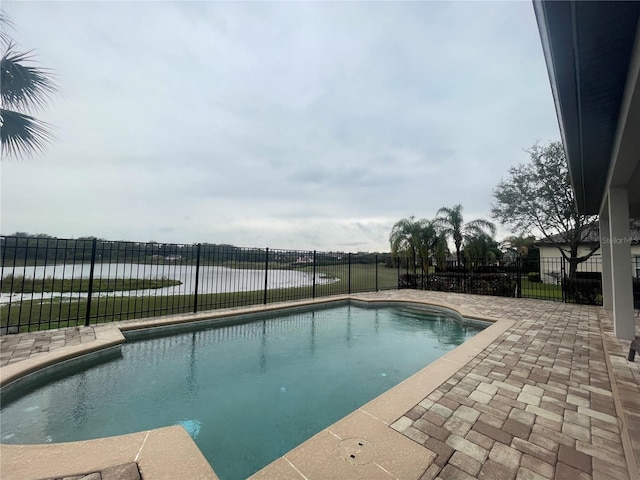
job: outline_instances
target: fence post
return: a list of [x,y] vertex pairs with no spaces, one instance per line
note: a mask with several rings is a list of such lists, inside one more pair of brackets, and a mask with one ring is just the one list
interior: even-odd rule
[[522,273],[522,259],[519,255],[517,258],[516,266],[517,284],[517,298],[522,298],[522,283],[521,279]]
[[397,281],[398,285],[397,286],[399,290],[400,288],[400,278],[401,264],[400,266],[401,261],[399,257],[396,257],[397,265]]
[[351,292],[351,253],[348,253],[348,293],[350,296]]
[[568,303],[568,298],[566,290],[565,273],[565,261],[564,257],[561,257],[561,280],[560,278],[561,283],[562,299],[564,303]]
[[269,249],[267,246],[266,250],[265,265],[265,275],[264,294],[264,298],[263,302],[266,306],[267,302],[267,298],[268,278],[269,254]]
[[194,308],[193,313],[197,313],[198,301],[199,277],[199,271],[200,265],[201,245],[199,242],[196,246],[196,264],[195,281],[194,304]]
[[312,298],[315,298],[316,294],[316,261],[317,257],[316,254],[316,250],[314,250],[313,253],[313,269],[312,290]]
[[[431,271],[430,271],[433,261],[433,259],[430,255],[427,260],[427,268],[424,287],[425,290],[431,290],[430,286],[431,276],[430,277]],[[435,272],[435,266],[434,268],[434,274]]]
[[97,238],[93,238],[92,242],[91,263],[90,269],[88,291],[87,306],[85,320],[85,327],[90,325],[91,304],[93,285],[94,272],[96,251],[97,242]]
[[378,292],[379,290],[378,270],[379,266],[378,257],[377,253],[375,256],[375,291]]

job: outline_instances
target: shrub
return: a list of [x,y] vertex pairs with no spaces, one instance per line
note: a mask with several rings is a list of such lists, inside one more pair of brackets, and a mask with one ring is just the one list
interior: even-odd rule
[[500,273],[471,273],[448,272],[425,275],[425,277],[423,289],[430,290],[489,295],[513,297],[516,293],[516,283],[514,278],[508,274]]
[[418,287],[420,275],[414,274],[403,274],[399,276],[398,289],[417,289]]
[[599,272],[576,272],[576,279],[581,280],[596,280],[601,281],[601,273]]
[[540,283],[542,282],[540,273],[538,272],[530,272],[527,274],[529,282],[534,283]]
[[588,275],[587,278],[581,278],[577,276],[575,279],[565,278],[563,284],[564,290],[567,296],[567,300],[574,303],[592,305],[602,305],[602,283],[601,278],[593,278],[593,275]]

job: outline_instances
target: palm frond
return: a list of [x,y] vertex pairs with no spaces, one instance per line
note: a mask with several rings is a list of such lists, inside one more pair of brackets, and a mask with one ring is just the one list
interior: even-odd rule
[[0,97],[4,108],[13,108],[21,110],[38,109],[45,107],[51,94],[55,93],[57,89],[52,72],[49,70],[30,65],[34,58],[31,52],[16,52],[14,44],[10,42],[0,62]]
[[1,157],[4,158],[9,156],[19,158],[32,155],[41,152],[47,144],[53,140],[54,136],[51,126],[47,123],[25,114],[9,110],[0,109],[0,123]]
[[5,13],[0,11],[0,42],[5,45],[10,45],[10,39],[9,35],[5,31],[5,26],[13,29],[13,23],[9,17]]
[[424,219],[416,220],[414,216],[402,219],[395,223],[390,234],[389,238],[392,254],[396,255],[400,254],[415,257],[418,255],[424,258],[428,257],[437,234],[431,221]]
[[465,225],[468,229],[473,231],[476,233],[480,232],[484,233],[484,230],[489,231],[491,235],[495,235],[496,231],[496,226],[491,222],[484,219],[477,219],[469,222]]

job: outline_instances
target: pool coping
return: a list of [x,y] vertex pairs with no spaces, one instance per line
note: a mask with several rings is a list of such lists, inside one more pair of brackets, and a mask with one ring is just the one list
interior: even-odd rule
[[[0,386],[6,386],[25,376],[57,363],[125,343],[125,332],[158,327],[168,327],[204,321],[211,325],[233,323],[241,316],[350,301],[368,304],[418,304],[451,310],[466,318],[490,322],[490,326],[408,378],[307,440],[250,477],[254,480],[274,478],[303,480],[309,478],[389,478],[418,479],[434,460],[435,454],[394,429],[393,424],[512,326],[514,321],[483,316],[446,302],[394,299],[371,299],[354,294],[217,311],[121,322],[95,327],[96,341],[65,347],[0,368]],[[181,426],[173,426],[125,435],[78,442],[37,445],[1,445],[0,468],[5,480],[36,480],[44,478],[61,477],[96,471],[110,466],[137,461],[143,480],[174,479],[217,479],[213,466],[209,465],[197,446]]]

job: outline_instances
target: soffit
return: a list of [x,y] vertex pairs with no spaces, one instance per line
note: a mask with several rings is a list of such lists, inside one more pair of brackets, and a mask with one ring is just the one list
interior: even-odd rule
[[606,186],[621,106],[640,15],[640,2],[534,2],[559,122],[569,166],[570,174],[579,210],[586,214],[595,214],[599,212]]

